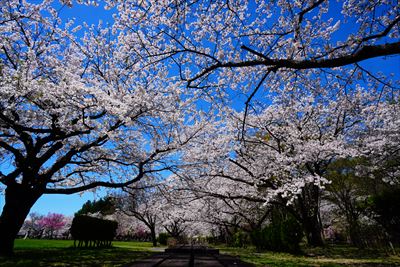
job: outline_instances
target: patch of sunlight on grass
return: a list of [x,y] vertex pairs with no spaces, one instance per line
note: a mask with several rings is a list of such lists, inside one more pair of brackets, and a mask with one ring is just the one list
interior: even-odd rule
[[149,250],[152,246],[152,243],[150,242],[145,242],[127,241],[114,241],[113,244],[114,247],[124,248],[133,249]]
[[150,256],[154,252],[151,252],[151,243],[147,242],[113,242],[114,247],[105,249],[95,248],[73,248],[73,241],[69,240],[16,240],[15,247],[15,256],[11,258],[0,258],[0,267],[7,267],[22,266],[26,267],[41,266],[97,266],[101,267],[122,266],[136,260]]
[[73,245],[73,241],[71,240],[56,240],[36,239],[17,239],[16,241],[15,239],[15,244],[14,248],[17,249],[34,249],[53,248],[65,248],[72,247]]

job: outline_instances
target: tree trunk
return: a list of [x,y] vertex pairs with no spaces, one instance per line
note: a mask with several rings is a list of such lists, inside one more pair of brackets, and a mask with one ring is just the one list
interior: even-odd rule
[[363,244],[361,236],[360,227],[359,223],[358,222],[358,218],[352,214],[348,214],[347,219],[347,221],[349,225],[349,232],[350,240],[353,245],[357,247],[363,247]]
[[37,200],[41,195],[28,187],[18,184],[12,184],[6,188],[5,193],[5,204],[2,213],[0,217],[0,256],[13,256],[14,241],[26,218],[31,208]]
[[304,218],[303,221],[303,226],[306,236],[308,244],[312,246],[323,246],[324,244],[322,236],[322,230],[320,226],[320,224],[317,217],[315,216],[311,216],[313,217]]
[[153,245],[153,247],[156,247],[157,245],[157,239],[156,235],[155,226],[152,226],[150,229],[151,233],[151,237]]
[[324,244],[322,236],[322,229],[321,224],[319,218],[319,189],[316,185],[309,184],[303,188],[302,196],[298,198],[297,206],[303,227],[307,240],[308,244],[311,246],[323,246]]

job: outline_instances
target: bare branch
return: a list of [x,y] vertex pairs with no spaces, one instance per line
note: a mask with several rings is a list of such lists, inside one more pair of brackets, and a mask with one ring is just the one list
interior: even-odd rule
[[400,54],[400,42],[393,43],[390,43],[378,45],[370,45],[364,46],[354,53],[332,58],[295,60],[293,59],[274,59],[263,56],[259,53],[244,45],[241,48],[263,58],[259,59],[237,62],[217,63],[206,68],[201,72],[192,78],[188,80],[188,86],[192,86],[191,84],[195,81],[203,77],[220,68],[237,68],[241,67],[268,66],[276,69],[284,68],[298,70],[321,68],[332,68],[344,66],[360,62],[369,59],[386,56]]

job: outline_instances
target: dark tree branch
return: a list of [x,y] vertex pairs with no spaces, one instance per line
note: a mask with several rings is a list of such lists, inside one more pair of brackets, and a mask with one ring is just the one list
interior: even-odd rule
[[400,22],[400,15],[393,20],[381,33],[380,33],[368,36],[362,39],[362,42],[366,42],[367,41],[384,37],[388,35],[389,33],[393,28],[396,24]]
[[299,18],[298,20],[298,24],[301,24],[305,15],[306,14],[314,9],[320,5],[324,2],[326,1],[324,0],[320,0],[318,1],[317,1],[312,4],[307,8],[303,10],[298,14]]
[[20,151],[12,146],[1,140],[0,141],[0,147],[1,147],[6,150],[12,153],[15,157],[18,162],[23,161],[24,158],[21,152],[22,151]]
[[395,43],[390,43],[378,45],[366,45],[354,53],[332,58],[295,60],[293,59],[277,59],[269,58],[244,45],[241,48],[262,58],[259,59],[237,62],[217,63],[206,68],[201,72],[192,78],[188,80],[188,86],[193,87],[191,83],[211,73],[211,72],[220,68],[235,68],[246,67],[263,66],[272,67],[276,69],[284,68],[298,70],[321,68],[332,68],[344,66],[360,62],[361,61],[378,57],[400,54],[400,42],[393,42]]
[[[330,68],[339,67],[356,63],[365,60],[378,57],[391,55],[400,54],[400,42],[396,42],[394,43],[390,43],[379,45],[370,45],[364,46],[356,52],[352,54],[345,55],[334,58],[330,58],[317,60],[311,59],[298,60],[288,59],[278,59],[264,58],[264,60],[255,60],[247,61],[236,63],[224,63],[230,65],[229,67],[254,66],[260,65],[271,66],[278,68],[286,68],[299,70],[303,69],[324,68]],[[242,49],[252,52],[254,51],[246,46],[242,46]]]
[[14,121],[6,117],[4,114],[0,113],[0,119],[4,121],[7,125],[13,129],[18,133],[25,132],[31,132],[37,134],[50,133],[53,131],[50,129],[44,129],[29,127],[23,126],[18,124]]
[[2,48],[8,60],[12,65],[15,70],[19,69],[18,68],[18,67],[14,61],[9,54],[6,48],[3,46]]
[[59,189],[46,188],[44,192],[46,194],[71,194],[80,192],[84,191],[98,187],[117,188],[123,188],[128,186],[140,180],[146,173],[150,173],[155,171],[145,171],[144,166],[153,160],[158,154],[163,153],[169,151],[167,148],[162,150],[157,150],[153,153],[145,160],[138,164],[138,172],[137,176],[133,179],[123,183],[118,183],[98,181],[93,182],[82,186],[70,188],[57,188]]
[[16,182],[15,180],[21,173],[22,172],[20,168],[18,168],[16,169],[7,175],[4,175],[4,174],[0,172],[0,182],[7,186],[12,185],[10,184],[15,184]]
[[57,189],[47,188],[44,190],[44,194],[72,194],[84,191],[98,187],[115,188],[121,188],[129,185],[134,183],[138,181],[143,177],[144,173],[141,173],[133,179],[124,183],[117,183],[107,182],[97,181],[83,186],[71,188],[59,188]]
[[62,142],[56,142],[40,157],[39,158],[39,164],[41,165],[43,164],[54,155],[57,151],[63,147],[63,146]]
[[254,178],[255,176],[249,169],[238,162],[232,159],[229,159],[229,161],[237,166],[243,170],[249,175]]
[[270,68],[264,75],[256,87],[251,94],[247,99],[245,103],[245,109],[243,121],[242,126],[242,138],[244,141],[245,132],[246,120],[248,113],[250,104],[252,99],[261,87],[263,83],[268,76],[271,72],[274,72],[278,69],[274,68]]

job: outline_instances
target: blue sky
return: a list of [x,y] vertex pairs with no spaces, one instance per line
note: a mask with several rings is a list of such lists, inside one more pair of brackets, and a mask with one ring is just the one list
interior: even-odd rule
[[[45,195],[40,198],[30,212],[37,212],[42,214],[46,214],[49,212],[55,212],[67,215],[73,215],[87,201],[97,199],[105,195],[105,190],[98,190],[97,193],[87,192],[82,194],[66,195]],[[113,10],[107,11],[100,7],[87,6],[81,5],[76,5],[72,8],[64,7],[61,12],[61,16],[63,20],[75,18],[78,25],[85,20],[88,24],[97,24],[100,19],[104,22],[112,22],[112,18]],[[380,70],[384,72],[393,72],[396,74],[395,78],[399,80],[400,70],[400,56],[395,56],[388,59],[374,59],[363,62],[360,64],[373,72],[375,72]],[[0,194],[0,209],[1,211],[4,204],[4,196]],[[245,99],[242,95],[239,100]],[[33,0],[30,2],[40,2],[36,0]],[[238,103],[239,105],[243,106],[243,103]],[[58,4],[57,8],[62,7]]]
[[36,212],[42,214],[46,214],[50,212],[55,213],[60,213],[69,216],[73,215],[77,211],[81,208],[83,204],[89,200],[98,199],[104,194],[100,190],[99,193],[86,192],[81,195],[77,194],[71,195],[45,195],[40,198],[31,209],[31,212]]

